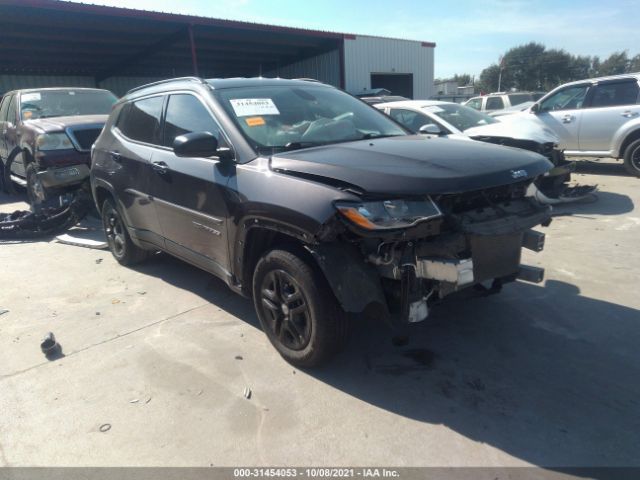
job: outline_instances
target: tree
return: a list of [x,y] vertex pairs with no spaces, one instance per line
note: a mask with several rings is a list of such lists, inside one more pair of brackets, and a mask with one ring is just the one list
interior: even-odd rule
[[631,64],[626,51],[612,53],[609,57],[600,64],[599,75],[614,75],[627,73],[631,71],[630,68]]

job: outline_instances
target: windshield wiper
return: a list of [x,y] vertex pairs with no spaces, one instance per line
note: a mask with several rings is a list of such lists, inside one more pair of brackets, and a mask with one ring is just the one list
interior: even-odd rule
[[400,136],[404,136],[404,134],[388,134],[372,133],[368,133],[363,135],[362,139],[386,138],[391,137]]

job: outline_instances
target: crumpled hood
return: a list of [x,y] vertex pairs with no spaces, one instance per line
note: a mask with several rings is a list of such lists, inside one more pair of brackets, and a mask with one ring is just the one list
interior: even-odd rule
[[410,195],[457,193],[482,189],[518,182],[528,178],[533,178],[549,170],[553,165],[541,155],[520,149],[498,146],[486,143],[412,135],[334,144],[278,154],[271,157],[271,168],[279,172],[308,177],[322,182],[322,178],[355,186],[369,194]]
[[108,119],[108,115],[81,115],[77,116],[67,116],[47,118],[28,120],[24,122],[24,124],[46,132],[53,132],[62,131],[68,128],[99,124],[104,125]]
[[497,117],[498,123],[469,128],[463,132],[470,137],[479,137],[483,136],[498,137],[507,137],[522,140],[529,140],[541,143],[558,143],[559,139],[556,134],[534,115],[527,113],[508,115]]

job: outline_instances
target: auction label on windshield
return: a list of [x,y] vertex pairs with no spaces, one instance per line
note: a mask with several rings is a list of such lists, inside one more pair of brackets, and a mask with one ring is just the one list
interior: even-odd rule
[[270,98],[261,98],[257,99],[231,99],[230,102],[237,117],[269,115],[279,115],[280,113],[276,106]]

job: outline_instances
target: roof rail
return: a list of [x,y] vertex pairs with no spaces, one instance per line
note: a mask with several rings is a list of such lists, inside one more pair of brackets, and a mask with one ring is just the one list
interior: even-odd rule
[[296,78],[292,80],[294,80],[305,81],[319,83],[324,83],[321,81],[316,79],[310,78]]
[[162,84],[180,81],[190,81],[205,84],[207,83],[204,79],[197,77],[177,77],[179,78],[174,78],[162,80],[143,85],[134,88],[127,91],[126,95],[131,93],[145,88]]

